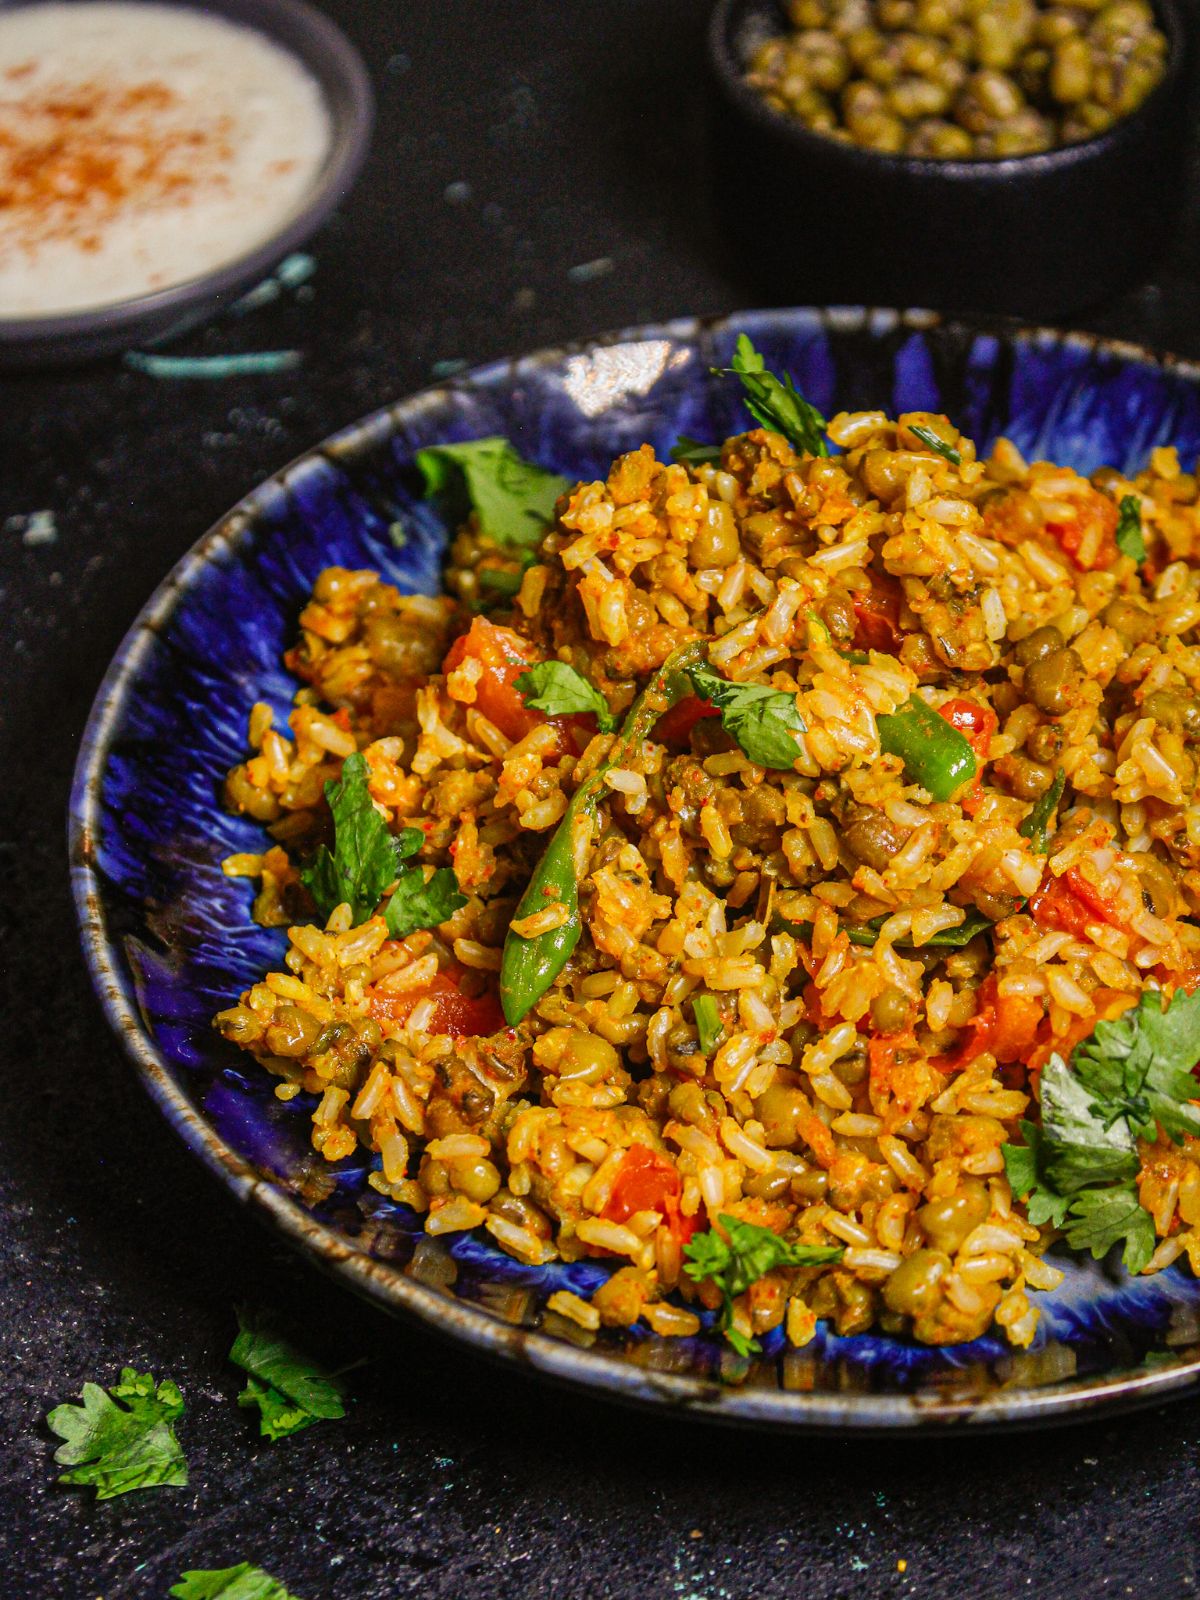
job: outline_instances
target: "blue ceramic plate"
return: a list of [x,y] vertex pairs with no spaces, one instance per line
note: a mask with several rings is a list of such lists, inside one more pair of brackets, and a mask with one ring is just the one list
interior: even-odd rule
[[1024,1425],[1153,1401],[1191,1386],[1200,1374],[1200,1286],[1182,1269],[1131,1281],[1117,1265],[1065,1260],[1065,1284],[1044,1297],[1037,1345],[1018,1354],[993,1337],[943,1351],[880,1335],[841,1340],[824,1325],[805,1350],[786,1348],[778,1329],[749,1369],[709,1336],[666,1342],[641,1329],[588,1335],[544,1308],[555,1287],[593,1288],[607,1269],[593,1262],[528,1269],[473,1235],[427,1241],[417,1218],[369,1188],[364,1158],[327,1166],[308,1147],[308,1105],[275,1099],[272,1080],[216,1036],[209,1019],[281,957],[284,935],[252,924],[249,886],[220,872],[224,855],[263,848],[257,824],[225,815],[216,798],[225,771],[243,755],[247,710],[261,699],[285,716],[294,686],[280,665],[305,597],[323,566],[375,567],[407,591],[434,591],[448,530],[418,497],[413,451],[434,442],[504,433],[530,458],[571,477],[602,476],[614,454],[650,440],[662,455],[680,433],[715,439],[746,426],[735,385],[710,379],[742,330],[822,408],[943,409],[983,446],[1004,432],[1024,451],[1088,471],[1105,462],[1132,471],[1156,444],[1174,443],[1188,462],[1200,453],[1200,370],[1078,335],[964,328],[921,313],[792,310],[665,324],[489,367],[374,414],[271,478],[198,542],[152,597],[119,650],[95,703],[78,764],[69,817],[74,884],[87,958],[102,1004],[157,1103],[185,1142],[245,1204],[264,1212],[284,1236],[383,1307],[423,1319],[472,1347],[608,1395],[759,1426],[897,1429],[953,1424]]

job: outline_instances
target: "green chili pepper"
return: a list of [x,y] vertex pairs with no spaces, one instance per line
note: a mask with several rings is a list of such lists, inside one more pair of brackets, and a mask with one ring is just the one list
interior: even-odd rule
[[632,706],[606,761],[579,785],[532,876],[513,916],[517,921],[555,904],[565,905],[568,916],[558,927],[528,939],[509,929],[503,951],[499,990],[504,1016],[511,1026],[519,1022],[552,984],[565,965],[580,938],[579,884],[575,872],[573,835],[575,822],[581,815],[594,816],[606,792],[604,773],[634,757],[662,715],[693,689],[686,670],[705,659],[705,642],[698,640],[678,648],[657,671]]
[[919,697],[914,695],[895,714],[879,716],[877,720],[882,751],[901,757],[908,777],[926,789],[936,801],[947,801],[966,782],[975,777],[978,770],[975,754],[965,737]]
[[1061,800],[1065,788],[1066,778],[1065,772],[1060,769],[1051,785],[1036,802],[1030,812],[1018,827],[1018,832],[1030,841],[1034,852],[1047,855],[1049,849],[1048,834],[1050,822]]
[[[910,934],[895,942],[902,948],[921,948],[962,949],[981,933],[993,928],[993,921],[975,910],[966,914],[962,924],[934,933],[919,947],[915,945]],[[863,924],[845,925],[843,929],[852,944],[863,947],[873,947],[877,942],[880,929],[887,918],[880,915]],[[775,917],[773,925],[806,941],[812,940],[813,924]]]

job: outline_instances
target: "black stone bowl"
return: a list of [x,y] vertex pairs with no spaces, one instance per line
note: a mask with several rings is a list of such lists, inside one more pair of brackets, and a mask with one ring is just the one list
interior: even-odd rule
[[773,108],[745,80],[746,52],[755,42],[787,25],[775,0],[718,0],[709,29],[709,58],[715,88],[710,133],[719,220],[738,256],[739,268],[755,286],[794,303],[866,303],[1006,314],[1041,319],[1098,303],[1143,274],[1165,248],[1182,196],[1188,38],[1177,0],[1155,0],[1158,19],[1171,44],[1164,76],[1140,107],[1095,138],[1035,155],[964,162],[885,155],[822,136]]
[[[367,154],[375,104],[370,81],[360,56],[338,28],[321,12],[303,0],[207,0],[202,9],[259,32],[297,58],[315,80],[323,96],[330,120],[331,137],[326,159],[300,207],[275,235],[237,258],[205,274],[153,292],[97,308],[41,317],[5,317],[0,307],[0,366],[17,367],[80,361],[196,327],[267,275],[273,267],[315,232],[350,189]],[[0,0],[1,9],[26,0]]]

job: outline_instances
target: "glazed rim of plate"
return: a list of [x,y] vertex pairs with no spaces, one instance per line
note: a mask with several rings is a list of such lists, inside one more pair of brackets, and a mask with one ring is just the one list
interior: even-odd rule
[[321,470],[324,454],[386,434],[399,414],[422,408],[461,387],[494,387],[527,370],[554,367],[570,356],[646,338],[687,339],[790,315],[816,317],[832,329],[904,327],[915,333],[937,327],[968,332],[1002,331],[1025,344],[1050,341],[1164,369],[1200,385],[1200,363],[1157,354],[1135,343],[1008,322],[961,321],[923,310],[887,311],[856,307],[736,313],[727,316],[642,325],[480,366],[373,412],[297,456],[250,492],[187,551],[143,606],[118,648],[98,691],[81,740],[69,802],[68,841],[72,888],[88,970],[101,1006],[157,1106],[191,1151],[241,1200],[275,1225],[289,1242],[361,1295],[389,1310],[412,1316],[491,1358],[511,1361],[568,1385],[634,1404],[666,1407],[679,1414],[746,1425],[878,1433],[969,1424],[974,1428],[1017,1428],[1080,1421],[1095,1409],[1107,1413],[1155,1404],[1200,1382],[1200,1359],[1158,1369],[1131,1370],[1040,1387],[1003,1389],[982,1399],[955,1398],[931,1389],[906,1393],[833,1393],[775,1390],[659,1371],[573,1345],[552,1335],[511,1326],[480,1307],[439,1293],[388,1263],[371,1257],[314,1217],[222,1140],[181,1087],[142,1020],[106,917],[94,845],[101,822],[101,780],[129,690],[193,579],[220,551],[231,554],[254,539],[254,518],[267,494],[300,472]]

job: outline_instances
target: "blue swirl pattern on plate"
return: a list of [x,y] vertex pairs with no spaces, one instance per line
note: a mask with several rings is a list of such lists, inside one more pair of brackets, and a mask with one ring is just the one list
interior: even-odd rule
[[71,811],[72,863],[85,949],[101,1000],[154,1097],[183,1138],[239,1196],[266,1211],[285,1235],[386,1307],[419,1316],[472,1344],[612,1395],[760,1425],[897,1428],[961,1421],[1013,1425],[1149,1401],[1193,1383],[1200,1369],[1200,1288],[1182,1270],[1131,1281],[1118,1266],[1066,1259],[1063,1287],[1039,1298],[1043,1317],[1035,1348],[1018,1354],[993,1337],[942,1350],[879,1334],[841,1339],[822,1323],[811,1345],[794,1352],[775,1329],[749,1368],[709,1334],[666,1342],[638,1328],[588,1335],[543,1308],[556,1287],[593,1291],[607,1269],[595,1261],[527,1268],[477,1236],[425,1240],[418,1217],[373,1191],[365,1151],[329,1167],[309,1148],[309,1097],[279,1103],[269,1078],[215,1035],[210,1018],[282,956],[284,933],[252,924],[248,886],[221,873],[226,854],[263,848],[259,825],[225,814],[217,801],[224,772],[243,755],[248,708],[263,699],[284,719],[295,686],[280,664],[308,592],[323,566],[374,567],[407,592],[435,591],[448,531],[420,495],[411,457],[423,444],[503,433],[528,457],[571,478],[603,476],[612,457],[649,439],[663,456],[680,433],[716,440],[747,426],[736,385],[712,378],[742,331],[828,415],[841,408],[943,409],[984,449],[1004,433],[1023,451],[1089,471],[1104,463],[1134,470],[1156,444],[1175,444],[1186,462],[1200,453],[1200,371],[1078,335],[962,328],[925,314],[842,310],[753,313],[722,321],[672,323],[487,368],[419,395],[342,432],[264,484],[194,547],[151,599],[118,653],[98,697],[78,764]]

